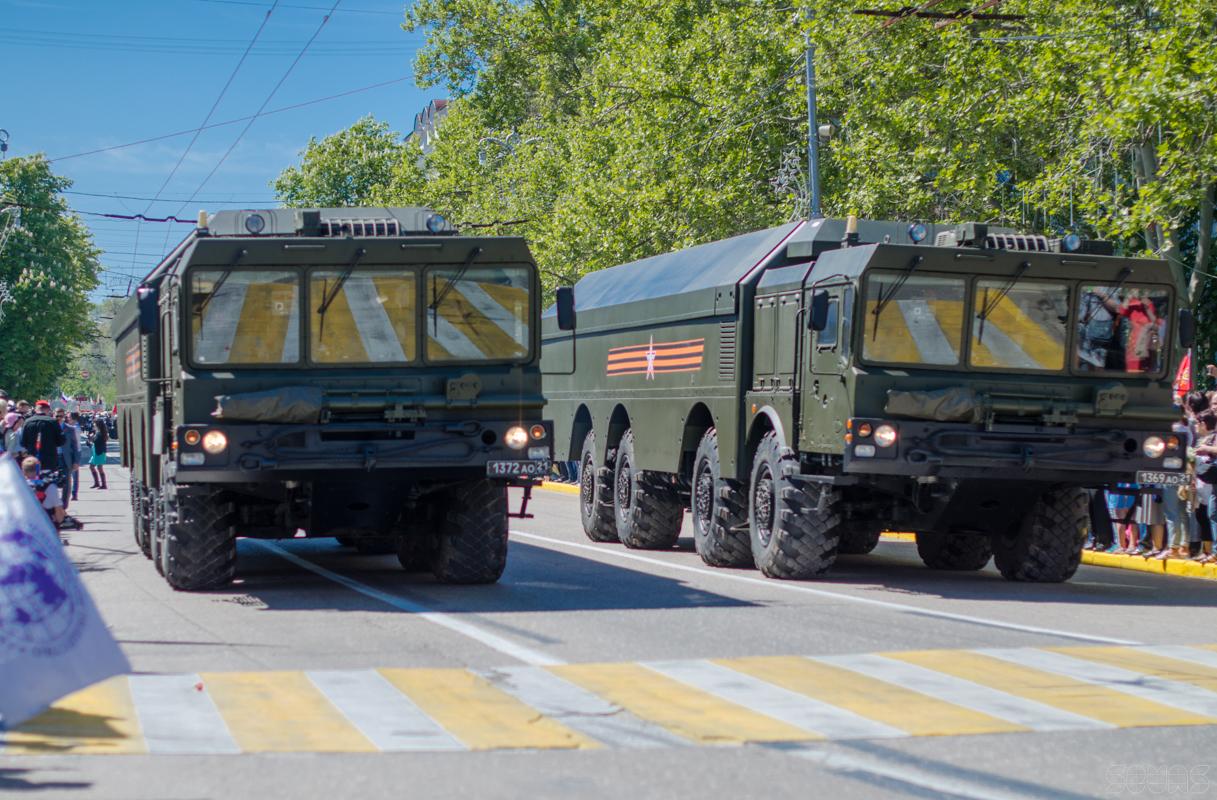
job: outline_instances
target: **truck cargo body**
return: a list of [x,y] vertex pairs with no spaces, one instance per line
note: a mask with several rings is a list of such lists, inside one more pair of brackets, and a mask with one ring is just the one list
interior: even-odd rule
[[[1137,480],[1181,481],[1185,443],[1172,433],[1172,367],[1180,359],[1179,288],[1164,261],[1115,257],[1097,243],[1087,252],[1070,252],[1042,237],[983,232],[978,242],[960,242],[946,225],[924,231],[930,241],[912,242],[905,224],[862,221],[856,236],[848,237],[842,220],[817,220],[760,232],[592,273],[575,286],[580,325],[574,338],[546,329],[544,339],[546,372],[575,367],[573,376],[547,375],[545,388],[560,458],[581,459],[589,432],[595,445],[591,474],[581,474],[585,527],[601,502],[599,540],[609,522],[647,515],[630,493],[652,494],[645,507],[692,506],[696,533],[723,515],[722,497],[737,540],[756,524],[758,479],[797,489],[828,530],[803,576],[826,570],[839,550],[866,550],[884,527],[918,531],[926,552],[961,543],[987,562],[986,542],[999,549],[1024,535],[1029,508],[1067,506],[1075,522],[1083,489]],[[697,453],[713,429],[716,467],[698,510]],[[619,475],[615,451],[628,430],[631,469],[642,472],[641,481]],[[776,451],[783,477],[758,467],[761,451]],[[1082,542],[1071,532],[1070,560]],[[742,561],[744,548],[736,541],[733,562]],[[1069,568],[1048,571],[1058,580]],[[800,514],[785,506],[768,511]]]

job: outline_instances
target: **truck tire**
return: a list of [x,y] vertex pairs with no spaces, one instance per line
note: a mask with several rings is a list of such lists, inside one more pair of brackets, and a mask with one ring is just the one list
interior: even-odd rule
[[939,533],[919,530],[916,534],[916,544],[918,553],[925,565],[931,569],[957,571],[976,571],[986,567],[992,555],[992,548],[988,536],[951,533]]
[[150,544],[150,557],[158,573],[164,575],[163,549],[164,545],[164,519],[160,493],[157,489],[149,488],[146,492],[146,507],[145,514],[147,521]]
[[859,555],[865,555],[871,553],[877,546],[881,537],[880,526],[874,523],[844,523],[841,528],[841,534],[838,549],[838,554]]
[[1019,526],[1016,533],[1009,536],[995,535],[993,539],[995,562],[1004,578],[1014,581],[1053,583],[1065,581],[1072,577],[1078,568],[1089,522],[1087,493],[1083,489],[1074,487],[1061,487],[1048,490],[1040,497]]
[[363,555],[385,555],[395,553],[397,549],[397,541],[392,537],[361,537],[354,539],[352,544],[357,553]]
[[152,543],[150,533],[146,493],[141,482],[133,481],[131,485],[131,495],[133,511],[133,525],[135,541],[140,550],[147,559],[152,557]]
[[448,490],[439,539],[431,558],[431,570],[439,581],[452,584],[483,584],[496,582],[505,569],[508,545],[508,513],[506,489],[503,484],[484,479],[464,482]]
[[582,447],[579,466],[580,512],[584,532],[588,539],[595,542],[616,542],[618,538],[613,509],[611,481],[607,483],[601,479],[595,456],[596,452],[594,431],[589,431],[584,440]]
[[754,458],[749,489],[749,522],[751,530],[751,549],[756,566],[768,577],[788,579],[803,579],[822,575],[831,568],[837,557],[841,525],[838,507],[840,494],[830,485],[817,485],[808,490],[792,478],[798,473],[798,463],[793,453],[781,444],[776,433],[771,431],[761,440]]
[[233,517],[231,504],[221,503],[215,495],[186,494],[178,496],[177,521],[168,525],[164,540],[165,577],[170,586],[180,591],[194,591],[218,588],[228,584],[235,575],[236,557],[235,538],[231,522]]
[[716,430],[712,427],[703,435],[695,455],[691,495],[691,512],[695,549],[705,564],[712,566],[751,566],[753,562],[748,528],[747,495],[739,481],[722,478]]
[[627,547],[633,549],[667,549],[674,546],[679,537],[683,513],[683,505],[676,490],[662,481],[656,473],[635,469],[634,442],[633,430],[626,430],[618,447],[614,475],[613,506],[618,538]]

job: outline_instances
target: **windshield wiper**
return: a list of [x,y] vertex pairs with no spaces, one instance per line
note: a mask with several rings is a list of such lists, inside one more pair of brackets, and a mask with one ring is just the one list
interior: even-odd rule
[[333,288],[323,295],[322,301],[317,310],[319,321],[319,330],[318,335],[319,341],[324,335],[324,324],[326,312],[341,290],[344,284],[353,272],[360,259],[367,253],[365,248],[357,248],[347,266],[337,279]]
[[247,252],[245,249],[238,249],[234,254],[228,266],[213,286],[211,292],[199,302],[196,312],[200,317],[200,329],[202,326],[202,317],[203,313],[211,301],[218,293],[230,275],[237,264]]
[[979,341],[983,343],[984,326],[987,319],[996,309],[999,304],[1009,293],[1018,280],[1024,275],[1031,265],[1028,260],[1020,263],[1015,273],[1010,279],[997,293],[990,301],[987,288],[985,291],[985,298],[982,304],[981,311],[977,314],[980,324],[977,335]]
[[447,280],[440,292],[435,292],[435,284],[433,278],[433,298],[428,307],[433,320],[433,328],[437,333],[438,327],[438,315],[437,310],[440,304],[457,283],[461,281],[473,262],[483,251],[482,247],[475,246],[469,252],[464,262],[457,272],[455,276]]
[[1111,301],[1116,293],[1134,272],[1132,266],[1125,266],[1118,275],[1116,282],[1106,294],[1099,299],[1099,303],[1090,307],[1081,322],[1083,327],[1089,323],[1097,312],[1100,307],[1106,308],[1110,313],[1111,309],[1107,307],[1107,303]]
[[872,332],[872,338],[877,338],[878,321],[882,312],[903,286],[916,268],[923,260],[923,256],[917,255],[912,258],[902,274],[897,279],[886,292],[881,292],[880,296],[872,313],[874,317]]

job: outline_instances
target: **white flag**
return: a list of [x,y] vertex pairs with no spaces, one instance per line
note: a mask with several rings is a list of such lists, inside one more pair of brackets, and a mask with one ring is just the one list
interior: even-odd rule
[[129,663],[105,625],[61,545],[57,532],[12,458],[0,456],[0,676],[0,730],[13,728],[64,696],[108,677],[129,672]]

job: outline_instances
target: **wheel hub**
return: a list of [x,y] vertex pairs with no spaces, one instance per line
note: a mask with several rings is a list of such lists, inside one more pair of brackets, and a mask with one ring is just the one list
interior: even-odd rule
[[617,472],[616,487],[617,504],[620,509],[629,509],[632,496],[632,471],[631,464],[627,460],[622,462]]
[[595,496],[594,495],[595,482],[594,469],[591,459],[588,459],[580,465],[580,496],[585,515],[590,515],[594,509]]
[[755,510],[755,519],[758,536],[762,545],[767,547],[772,537],[772,525],[774,517],[772,476],[766,466],[758,477],[753,494],[753,506]]
[[695,486],[694,503],[694,510],[696,518],[702,530],[708,530],[711,524],[713,507],[714,480],[708,465],[703,465],[699,471]]

